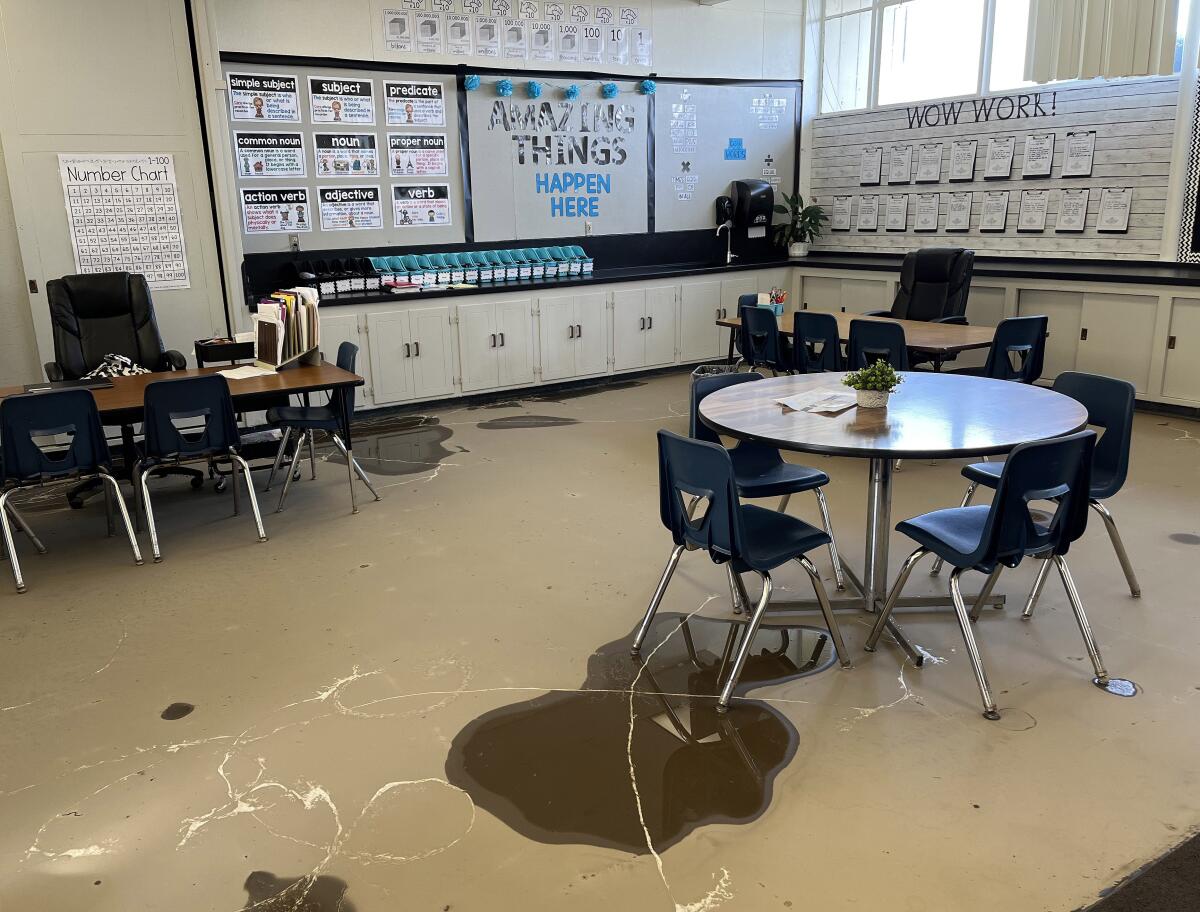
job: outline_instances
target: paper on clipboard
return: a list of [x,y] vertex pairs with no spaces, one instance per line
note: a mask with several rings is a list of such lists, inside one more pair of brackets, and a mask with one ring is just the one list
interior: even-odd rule
[[789,410],[815,414],[836,415],[854,406],[858,400],[854,392],[835,389],[818,389],[778,399],[777,402]]

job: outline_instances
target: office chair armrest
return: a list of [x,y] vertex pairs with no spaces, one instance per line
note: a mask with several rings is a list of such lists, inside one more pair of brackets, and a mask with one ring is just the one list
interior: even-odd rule
[[44,365],[44,371],[48,381],[60,381],[64,378],[61,367],[57,362],[46,362]]
[[966,316],[958,315],[934,319],[929,322],[944,324],[965,325],[969,325]]
[[172,370],[184,370],[187,366],[187,362],[185,356],[181,353],[175,350],[167,350],[163,352],[163,358],[167,365]]
[[881,310],[877,310],[864,312],[862,316],[883,317],[890,317],[892,312],[888,309]]

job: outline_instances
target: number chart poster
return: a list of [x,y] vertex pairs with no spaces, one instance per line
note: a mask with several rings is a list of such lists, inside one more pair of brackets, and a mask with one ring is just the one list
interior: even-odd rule
[[125,271],[144,275],[151,289],[190,288],[173,156],[169,154],[96,154],[92,155],[58,155],[58,159],[77,273],[81,274]]
[[482,92],[467,93],[470,134],[470,157],[474,187],[488,189],[474,196],[475,237],[480,240],[505,240],[576,235],[640,233],[647,231],[648,172],[646,143],[649,107],[647,98],[634,91],[631,83],[619,83],[622,90],[616,99],[562,100],[558,85],[550,86],[546,95],[557,100],[504,98]]

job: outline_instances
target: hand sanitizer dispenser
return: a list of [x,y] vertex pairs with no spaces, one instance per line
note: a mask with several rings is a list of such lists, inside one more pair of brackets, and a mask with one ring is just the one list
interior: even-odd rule
[[736,226],[746,230],[748,238],[764,238],[771,223],[774,204],[773,188],[768,182],[760,180],[733,181],[731,194],[733,213],[733,220]]

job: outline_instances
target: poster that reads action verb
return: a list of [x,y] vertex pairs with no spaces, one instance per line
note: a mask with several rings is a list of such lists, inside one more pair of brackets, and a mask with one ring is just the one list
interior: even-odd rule
[[383,227],[381,194],[379,186],[356,186],[352,187],[318,187],[321,229],[325,231],[344,230],[378,229]]
[[311,231],[311,219],[307,188],[300,188],[241,189],[241,202],[244,232],[248,235],[274,233],[290,233]]
[[444,87],[439,83],[411,82],[384,82],[384,90],[386,109],[386,123],[390,126],[444,126],[446,122]]
[[448,176],[448,160],[445,134],[388,133],[388,150],[389,172],[390,177],[429,176]]
[[306,176],[304,144],[303,133],[234,132],[238,178],[290,178]]
[[369,79],[352,79],[337,77],[309,77],[311,118],[313,123],[375,125],[375,108],[373,92],[373,81]]
[[298,79],[295,75],[284,75],[253,73],[231,73],[227,74],[230,114],[233,121],[259,121],[300,122]]
[[450,225],[452,221],[448,184],[392,184],[392,191],[394,227],[429,227]]
[[315,133],[313,138],[316,164],[316,176],[321,177],[378,177],[379,167],[376,137],[373,133],[354,134],[346,133]]

